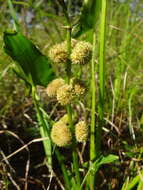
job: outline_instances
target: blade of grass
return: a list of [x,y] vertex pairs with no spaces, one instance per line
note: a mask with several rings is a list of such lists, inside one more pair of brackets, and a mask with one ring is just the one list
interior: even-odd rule
[[47,162],[50,172],[52,169],[52,146],[50,136],[50,131],[49,127],[50,129],[49,123],[45,120],[44,115],[41,111],[40,108],[41,107],[39,102],[39,98],[36,93],[36,89],[34,85],[32,87],[32,96],[34,103],[37,114],[37,117],[39,125],[41,137],[43,138],[47,137],[48,139],[45,141],[43,141],[44,150],[46,155]]
[[19,31],[19,25],[18,21],[15,10],[14,9],[13,5],[11,0],[7,0],[8,2],[8,4],[11,16],[14,22],[14,30]]
[[[95,159],[95,131],[95,106],[96,104],[95,99],[96,95],[95,82],[95,59],[96,43],[96,35],[94,30],[93,39],[93,52],[91,64],[91,86],[92,92],[91,113],[91,119],[90,136],[90,157],[91,165],[92,163]],[[95,177],[93,172],[91,172],[90,177],[90,184],[92,190],[94,186],[94,179]]]
[[98,157],[100,155],[101,151],[101,139],[102,127],[104,119],[104,110],[105,88],[105,54],[106,46],[105,48],[106,36],[106,22],[107,6],[107,2],[106,0],[102,0],[101,16],[100,33],[100,47],[99,64],[99,108],[99,125],[96,132],[96,157]]
[[71,189],[71,185],[69,177],[67,170],[63,161],[63,157],[62,156],[58,150],[57,148],[55,151],[55,153],[57,158],[62,171],[64,177],[66,189],[69,190]]
[[[92,88],[91,93],[92,94],[91,101],[91,119],[90,136],[90,166],[92,165],[93,161],[94,161],[96,156],[95,147],[95,108],[96,104],[95,99],[96,95],[95,82],[95,63],[96,53],[95,55],[96,49],[96,35],[95,22],[94,20],[93,31],[93,47],[92,52],[93,52],[92,56],[91,65],[91,90]],[[90,174],[90,188],[91,190],[94,189],[95,181],[95,173],[91,171]],[[94,16],[95,18],[93,19],[96,19],[96,9],[93,11],[95,12]]]
[[134,129],[132,123],[132,114],[133,116],[132,109],[132,101],[133,97],[135,94],[137,90],[138,89],[134,88],[132,90],[131,88],[131,93],[130,93],[128,101],[128,106],[129,118],[128,116],[129,124],[129,128],[130,134],[133,140],[134,142],[135,140],[135,136]]

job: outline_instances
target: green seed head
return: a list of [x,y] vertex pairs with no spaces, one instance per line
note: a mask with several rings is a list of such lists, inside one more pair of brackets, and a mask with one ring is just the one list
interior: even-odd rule
[[46,89],[46,93],[47,93],[49,97],[56,97],[57,93],[57,90],[66,83],[64,81],[62,78],[58,78],[49,83],[48,87]]
[[73,89],[71,85],[66,84],[64,85],[57,90],[57,98],[58,102],[62,105],[66,105],[71,103],[74,98],[74,96]]
[[88,133],[88,127],[85,121],[82,121],[78,122],[75,126],[75,132],[76,140],[79,142],[86,142],[87,141]]
[[83,41],[79,41],[75,46],[73,49],[71,56],[71,60],[73,64],[82,64],[82,65],[86,64],[90,61],[92,52],[92,45],[88,42]]
[[52,128],[51,133],[51,138],[52,140],[56,145],[60,147],[64,147],[70,145],[72,141],[72,135],[68,127],[64,122],[60,121],[59,121],[55,123]]

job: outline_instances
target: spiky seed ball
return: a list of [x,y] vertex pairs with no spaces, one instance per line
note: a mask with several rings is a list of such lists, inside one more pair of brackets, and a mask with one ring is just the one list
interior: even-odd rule
[[49,51],[49,58],[55,63],[66,63],[68,59],[67,49],[66,48],[64,43],[59,43],[61,44],[57,44],[52,47],[51,48]]
[[77,96],[79,96],[84,95],[85,91],[85,87],[80,84],[79,85],[78,83],[74,85],[74,91]]
[[76,96],[80,96],[84,95],[85,91],[85,86],[84,82],[80,80],[75,78],[71,78],[70,82],[71,86],[72,84],[73,90]]
[[62,105],[70,104],[72,101],[74,97],[73,89],[71,85],[66,84],[64,85],[57,90],[57,98],[58,102]]
[[[66,63],[68,60],[67,45],[67,41],[64,41],[64,42],[57,44],[56,44],[52,47],[51,48],[49,51],[49,56],[51,60],[55,63]],[[71,42],[71,48],[72,48],[76,45],[77,41],[78,40],[72,39]]]
[[52,140],[56,145],[60,147],[64,147],[70,145],[72,141],[72,135],[68,127],[64,122],[60,121],[59,121],[55,123],[52,128],[51,133],[51,138]]
[[46,92],[49,97],[56,97],[57,93],[57,90],[66,83],[65,82],[62,78],[58,78],[56,79],[55,79],[51,82],[49,83],[47,89],[46,87]]
[[75,126],[75,132],[76,140],[79,142],[85,142],[87,140],[88,134],[88,127],[85,121],[79,121]]
[[69,124],[68,115],[69,114],[65,114],[62,118],[61,117],[59,121],[61,121],[65,123],[65,124]]
[[91,58],[92,50],[92,45],[88,42],[83,41],[79,41],[75,46],[73,49],[71,56],[71,60],[73,64],[81,64],[83,65],[89,62]]

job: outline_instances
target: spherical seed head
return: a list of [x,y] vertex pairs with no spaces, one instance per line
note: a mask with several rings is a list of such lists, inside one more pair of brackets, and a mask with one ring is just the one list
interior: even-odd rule
[[60,147],[64,147],[70,145],[72,141],[72,135],[68,127],[64,122],[60,121],[59,121],[55,123],[52,128],[51,133],[51,138],[52,140],[56,145]]
[[57,93],[57,90],[66,83],[64,81],[62,78],[56,78],[58,79],[55,79],[51,82],[49,83],[47,89],[46,87],[46,92],[49,97],[56,97]]
[[72,84],[73,90],[76,96],[81,96],[85,94],[85,89],[86,91],[85,87],[84,82],[78,79],[74,78],[73,77],[70,81],[71,86]]
[[79,142],[85,142],[87,140],[88,134],[88,128],[85,121],[82,121],[78,122],[75,126],[75,132],[76,140]]
[[[55,63],[66,63],[68,60],[67,45],[67,41],[64,41],[64,42],[57,44],[52,47],[51,48],[49,51],[49,56],[51,60]],[[71,42],[71,48],[72,48],[76,45],[77,41],[78,40],[72,39]]]
[[66,84],[64,85],[57,90],[57,98],[58,102],[62,105],[66,105],[71,103],[74,97],[73,89],[71,85]]
[[83,41],[79,41],[75,46],[72,52],[71,56],[71,60],[73,64],[81,64],[83,65],[89,62],[91,58],[92,50],[92,45],[88,42]]
[[66,48],[64,43],[59,43],[61,44],[57,44],[52,47],[49,51],[49,56],[51,60],[55,63],[66,63],[68,59],[67,49]]
[[79,96],[84,95],[85,91],[85,87],[79,84],[75,84],[74,87],[74,91],[77,96]]

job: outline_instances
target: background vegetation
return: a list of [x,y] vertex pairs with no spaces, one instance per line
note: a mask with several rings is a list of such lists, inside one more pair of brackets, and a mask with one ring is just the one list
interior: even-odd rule
[[[143,115],[143,84],[143,24],[143,19],[142,10],[143,4],[142,0],[138,1],[124,0],[126,1],[109,0],[107,10],[106,38],[105,77],[105,82],[104,123],[102,137],[102,151],[103,155],[114,154],[119,156],[119,160],[114,163],[102,166],[98,173],[98,178],[95,189],[120,189],[124,190],[134,189],[143,190],[143,182],[142,177],[143,170],[142,162]],[[62,174],[59,166],[57,162],[56,156],[53,156],[54,174],[50,177],[45,161],[45,156],[41,140],[38,140],[40,135],[35,111],[29,90],[25,87],[25,83],[13,72],[14,64],[13,60],[4,52],[3,32],[8,28],[13,27],[13,21],[7,1],[0,0],[0,98],[0,189],[26,189],[30,190],[51,189],[62,189],[64,184]],[[66,22],[62,7],[60,5],[59,1],[33,0],[12,1],[23,33],[36,44],[43,54],[48,55],[48,51],[51,46],[66,39],[66,31],[64,27]],[[87,27],[83,27],[83,30],[76,32],[77,28],[76,24],[80,14],[80,10],[82,6],[82,0],[70,1],[68,10],[71,20],[75,24],[73,33],[75,38],[91,42],[92,44],[93,36],[93,31]],[[58,120],[64,111],[58,106],[53,108],[53,100],[48,98],[43,87],[39,86],[38,91],[46,112],[50,115],[53,120]],[[98,114],[99,96],[98,90],[99,82],[99,73],[98,69],[99,65],[100,31],[100,20],[97,16],[96,25],[96,64],[95,68],[96,72],[96,120],[99,116]],[[78,150],[83,148],[84,152],[81,156],[81,160],[88,161],[89,157],[87,149],[89,148],[89,140],[84,148],[80,144]],[[89,86],[90,78],[90,67],[83,67],[83,78]],[[70,155],[70,149],[61,149],[61,153],[65,156],[66,168],[71,160]],[[3,161],[6,156],[10,155],[25,144],[30,143],[26,150],[25,148],[10,158]],[[52,65],[58,76],[65,73],[62,65]],[[90,23],[90,20],[86,20],[86,13],[85,11],[81,23],[86,26]],[[89,115],[88,105],[84,105],[84,107]],[[25,186],[26,180],[28,181],[28,187]],[[76,68],[73,68],[73,72],[76,72]]]

